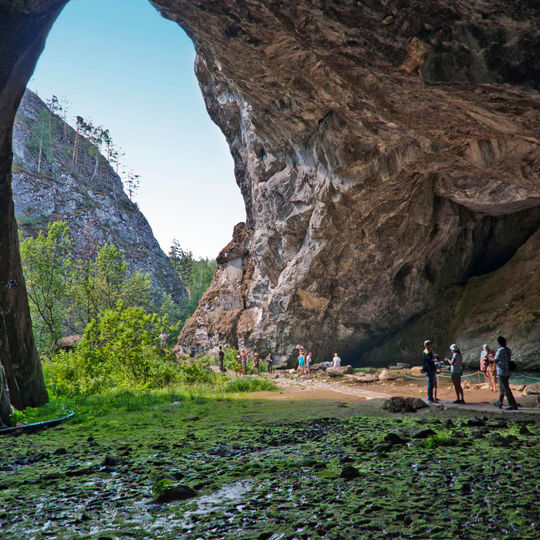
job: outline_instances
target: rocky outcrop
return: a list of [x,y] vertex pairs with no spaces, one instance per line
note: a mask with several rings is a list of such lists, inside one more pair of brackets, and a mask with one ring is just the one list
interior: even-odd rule
[[[468,324],[474,314],[463,310],[473,283],[487,284],[483,294],[497,302],[484,277],[503,269],[539,227],[540,219],[539,95],[538,35],[534,29],[540,15],[529,3],[471,2],[466,5],[442,1],[415,3],[244,2],[240,5],[190,3],[194,9],[183,11],[184,2],[155,1],[165,15],[182,23],[197,45],[196,69],[210,114],[226,134],[235,160],[236,175],[246,202],[249,270],[234,288],[239,294],[234,320],[219,316],[223,306],[228,313],[230,287],[218,271],[212,290],[180,337],[180,343],[208,348],[229,332],[243,345],[272,351],[281,359],[290,357],[296,343],[306,343],[319,359],[338,349],[347,362],[385,364],[416,358],[425,336],[437,340],[440,349],[460,340],[466,354],[476,358],[478,345],[505,331],[524,355],[540,348],[538,307],[524,306],[518,291],[529,285],[508,284],[504,300],[525,310],[530,330],[526,350],[511,309],[506,316],[485,313],[473,329]],[[241,317],[247,319],[240,329],[236,326]],[[221,307],[219,290],[227,300]]]
[[[176,302],[187,294],[171,263],[157,242],[145,217],[125,193],[121,179],[103,155],[99,154],[95,145],[78,134],[59,117],[50,113],[46,105],[36,94],[27,89],[18,110],[13,131],[13,148],[14,158],[12,186],[16,218],[24,236],[34,235],[40,230],[45,230],[49,221],[62,220],[67,221],[75,244],[75,256],[84,258],[93,257],[99,247],[107,243],[112,244],[123,251],[129,272],[141,271],[150,275],[156,292],[160,294],[170,294]],[[39,152],[40,120],[43,125],[45,143]],[[73,145],[77,136],[77,164],[73,163]]]
[[[539,151],[540,100],[539,7],[525,0],[403,2],[399,0],[355,2],[253,0],[151,0],[165,17],[179,22],[194,41],[197,52],[196,70],[210,115],[226,135],[234,160],[236,178],[245,200],[247,218],[241,268],[232,282],[225,270],[233,260],[223,260],[213,287],[214,296],[207,295],[179,341],[207,348],[220,335],[236,336],[241,343],[287,359],[296,343],[304,343],[319,359],[338,349],[343,360],[372,358],[375,350],[393,342],[400,330],[414,337],[415,351],[431,327],[453,328],[452,342],[465,336],[454,314],[464,312],[463,295],[472,277],[481,288],[490,286],[488,275],[501,272],[538,229],[540,220]],[[0,0],[5,64],[0,65],[0,121],[10,127],[17,104],[51,21],[63,2],[50,0],[14,3]],[[524,305],[514,282],[505,285],[510,304],[504,317],[510,331],[520,323],[512,320],[512,306],[521,301],[520,317],[530,317],[529,340],[537,351],[540,347],[538,308]],[[9,186],[9,135],[0,131],[1,186]],[[14,237],[0,232],[0,247],[16,245]],[[17,256],[10,265],[0,267],[2,276],[19,269]],[[2,209],[9,207],[9,187],[1,190]],[[16,312],[27,318],[22,296]],[[220,312],[235,314],[221,319]],[[492,295],[487,289],[478,298]]]

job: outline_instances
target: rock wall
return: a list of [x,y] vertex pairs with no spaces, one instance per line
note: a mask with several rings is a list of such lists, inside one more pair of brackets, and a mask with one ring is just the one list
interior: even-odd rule
[[38,230],[45,230],[49,221],[64,220],[68,222],[75,244],[75,255],[81,257],[93,256],[98,248],[106,243],[110,243],[123,250],[130,273],[138,270],[151,276],[156,294],[169,294],[177,301],[186,296],[185,289],[166,255],[161,249],[145,217],[124,192],[122,181],[104,156],[100,155],[97,169],[95,165],[96,147],[83,137],[78,137],[78,153],[77,165],[73,167],[73,146],[76,132],[55,115],[51,116],[50,144],[45,145],[47,153],[43,149],[38,171],[39,145],[35,143],[38,119],[44,115],[48,118],[48,108],[38,96],[27,89],[18,110],[13,131],[13,145],[14,161],[12,186],[16,217],[20,228],[25,236],[36,234]]
[[[540,348],[539,308],[526,305],[530,331],[525,341],[513,313],[525,283],[506,285],[507,317],[489,315],[471,326],[472,312],[463,309],[473,276],[495,304],[500,291],[491,290],[480,276],[500,272],[538,228],[540,199],[539,104],[538,9],[527,2],[397,2],[201,2],[154,2],[167,17],[178,20],[193,38],[197,48],[196,70],[210,114],[226,134],[235,160],[236,176],[245,199],[248,216],[242,266],[243,280],[231,287],[230,260],[224,260],[208,295],[178,340],[185,347],[212,347],[225,338],[288,359],[296,343],[304,343],[320,360],[339,349],[346,360],[364,364],[416,359],[424,337],[431,336],[443,350],[453,341],[462,341],[466,354],[476,358],[478,345],[504,331],[528,362]],[[231,318],[231,291],[236,311]]]
[[[372,353],[424,318],[428,329],[440,324],[437,313],[464,314],[453,327],[452,341],[464,337],[465,306],[459,295],[475,282],[492,299],[488,275],[502,271],[538,229],[540,198],[539,174],[540,78],[540,7],[526,0],[406,1],[251,0],[151,0],[166,18],[178,21],[193,39],[197,51],[196,70],[209,114],[225,133],[234,159],[236,178],[245,200],[247,216],[240,273],[233,278],[225,270],[237,259],[223,259],[212,290],[180,337],[180,342],[209,348],[225,335],[286,359],[299,341],[321,359],[337,348],[344,360],[369,359]],[[10,59],[0,71],[0,121],[11,127],[13,115],[49,24],[61,3],[47,0],[0,2],[6,31],[1,57]],[[511,345],[517,346],[513,337],[513,305],[521,300],[515,282],[504,284],[510,305],[501,318],[488,320],[490,326],[475,331],[478,338],[500,329],[496,320],[506,320]],[[528,342],[536,351],[540,350],[538,307],[520,303],[532,322]],[[1,186],[9,186],[9,136],[0,131]],[[17,240],[1,232],[0,243],[12,249]],[[0,195],[3,208],[9,206],[10,194],[5,188]],[[419,347],[426,333],[422,327],[413,340]],[[219,312],[239,309],[228,321]],[[537,265],[537,255],[531,255],[531,267]],[[447,297],[456,304],[440,306]],[[13,218],[1,218],[13,227]],[[25,318],[23,303],[17,310]]]

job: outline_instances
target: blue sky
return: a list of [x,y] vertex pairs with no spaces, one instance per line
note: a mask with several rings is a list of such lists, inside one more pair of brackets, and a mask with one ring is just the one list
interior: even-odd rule
[[60,15],[49,36],[44,51],[28,86],[45,100],[53,94],[70,101],[70,116],[77,114],[109,129],[115,143],[125,151],[125,164],[143,178],[136,200],[166,253],[174,237],[195,256],[214,257],[230,241],[234,224],[245,219],[245,209],[233,172],[233,163],[224,136],[208,116],[193,70],[194,46],[180,26],[163,18],[147,0],[71,0]]

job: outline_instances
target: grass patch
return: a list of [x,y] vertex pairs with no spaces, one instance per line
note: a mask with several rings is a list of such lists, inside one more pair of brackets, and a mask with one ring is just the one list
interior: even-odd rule
[[226,393],[254,392],[261,391],[273,391],[277,390],[277,386],[271,381],[267,379],[263,379],[252,377],[239,377],[230,380],[223,386],[223,391]]

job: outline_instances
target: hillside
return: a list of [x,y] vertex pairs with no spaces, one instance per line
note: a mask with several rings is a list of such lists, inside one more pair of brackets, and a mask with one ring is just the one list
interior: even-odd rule
[[[56,115],[50,114],[46,104],[33,92],[26,90],[15,120],[13,135],[13,193],[17,222],[24,236],[34,235],[52,220],[66,220],[73,234],[77,256],[91,256],[96,248],[106,243],[113,244],[125,252],[125,258],[131,272],[138,270],[150,274],[156,291],[170,294],[176,302],[186,295],[184,287],[154,236],[151,227],[135,203],[131,201],[125,192],[122,180],[104,156],[97,153],[97,148]],[[76,137],[77,141],[76,161],[72,156]]]

